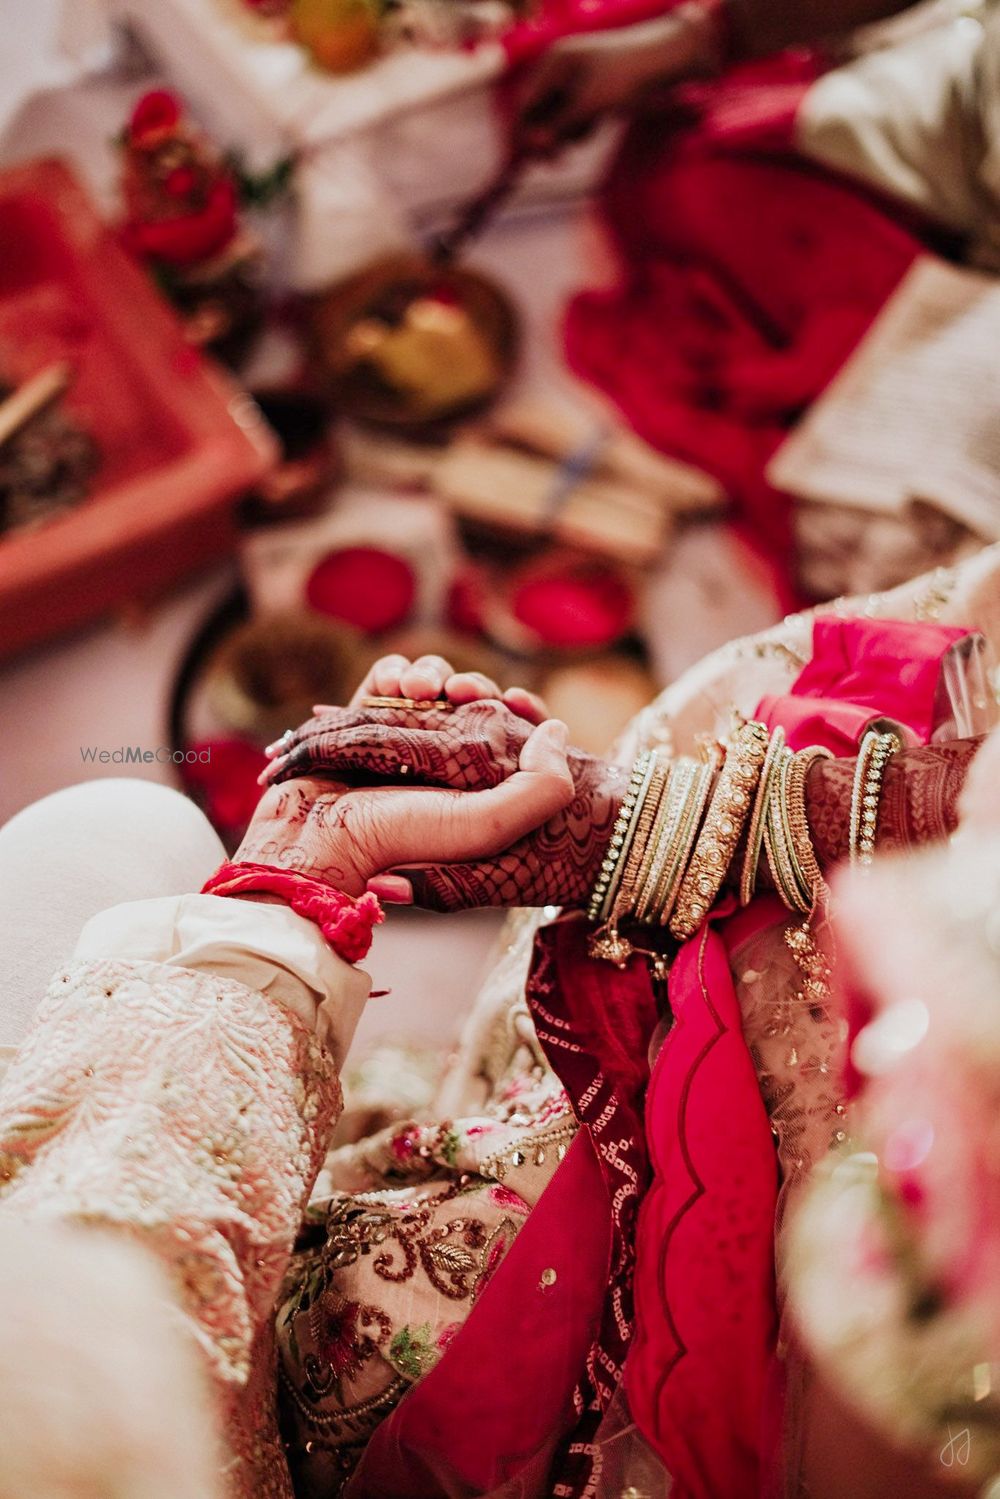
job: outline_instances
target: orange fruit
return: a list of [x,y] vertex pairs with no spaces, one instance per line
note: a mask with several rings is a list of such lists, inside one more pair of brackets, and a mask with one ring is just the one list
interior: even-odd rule
[[292,33],[309,52],[318,65],[332,72],[348,72],[368,62],[378,50],[380,7],[374,0],[294,0],[291,13]]

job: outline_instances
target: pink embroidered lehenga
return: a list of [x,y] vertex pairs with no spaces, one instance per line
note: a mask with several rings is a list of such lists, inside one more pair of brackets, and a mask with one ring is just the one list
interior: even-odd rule
[[[175,934],[150,958],[135,957],[135,939],[100,953],[101,928],[55,979],[0,1092],[0,1219],[62,1218],[102,1224],[147,1246],[163,1264],[214,1380],[228,1445],[227,1488],[241,1499],[317,1495],[602,1495],[661,1491],[669,1471],[677,1494],[734,1499],[766,1491],[778,1445],[781,1304],[774,1254],[776,1212],[843,1129],[838,1020],[825,1008],[794,1003],[802,976],[784,939],[785,912],[766,901],[753,914],[687,943],[671,982],[672,1026],[650,1089],[648,1055],[664,1038],[662,998],[639,963],[620,976],[582,958],[582,920],[517,912],[430,1114],[326,1155],[340,1100],[337,1057],[318,1041],[307,1013],[258,982],[220,975],[203,956],[188,967]],[[698,734],[724,729],[732,709],[780,711],[813,651],[813,617],[802,615],[704,661],[640,715],[620,750],[627,761],[643,743],[690,751]],[[971,627],[1000,642],[1000,550],[991,548],[953,574],[935,574],[889,595],[833,605],[825,618],[906,619],[956,626],[938,644]],[[709,1021],[723,1038],[711,1057],[718,1074],[693,1084],[683,1055]],[[701,1200],[679,1202],[678,1143],[703,1172]],[[327,972],[316,990],[357,1006],[353,980]],[[745,1215],[727,1239],[713,1211]],[[742,1151],[745,1185],[733,1194],[734,1162]],[[935,710],[925,699],[914,710],[930,731]],[[681,1098],[697,1109],[675,1128]]]

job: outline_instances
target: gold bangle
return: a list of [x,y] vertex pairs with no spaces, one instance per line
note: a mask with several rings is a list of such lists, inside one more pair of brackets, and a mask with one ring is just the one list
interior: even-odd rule
[[630,915],[635,907],[637,895],[641,889],[643,874],[652,856],[650,837],[659,806],[667,776],[666,768],[654,751],[639,797],[638,813],[628,855],[625,861],[613,910],[613,919],[620,920]]
[[806,809],[805,787],[809,771],[818,760],[832,758],[831,752],[822,746],[810,746],[794,755],[788,774],[788,818],[791,836],[791,853],[798,881],[803,887],[811,892],[811,911],[829,891],[817,859],[811,836]]
[[634,802],[616,868],[612,873],[607,894],[603,903],[600,915],[601,921],[607,921],[616,907],[617,897],[634,843],[636,831],[643,807],[643,803],[654,761],[653,751],[643,751],[637,759],[636,764],[638,783]]
[[681,757],[670,764],[658,811],[650,836],[651,859],[636,902],[635,919],[642,923],[649,921],[654,913],[654,899],[669,856],[683,806],[698,768],[697,762],[689,757]]
[[766,815],[764,841],[767,858],[777,892],[785,905],[792,910],[805,913],[811,910],[811,892],[799,881],[792,852],[792,839],[788,808],[788,777],[794,757],[793,752],[785,748],[778,757]]
[[643,794],[642,811],[636,825],[636,832],[615,903],[615,919],[637,919],[639,904],[657,848],[655,837],[660,810],[670,777],[670,763],[654,751],[651,771]]
[[730,862],[750,813],[769,743],[768,731],[763,724],[752,721],[742,725],[731,742],[705,817],[704,825],[677,894],[674,914],[670,921],[670,932],[680,941],[692,936],[708,913],[722,886]]
[[763,843],[769,798],[774,781],[775,767],[785,743],[784,729],[779,726],[772,733],[764,761],[750,818],[740,883],[740,903],[744,906],[749,904],[755,893],[756,880]]
[[687,796],[681,809],[677,830],[669,860],[654,899],[657,920],[661,926],[667,926],[675,908],[677,896],[694,846],[701,827],[704,815],[718,772],[718,756],[712,756],[696,767]]
[[652,753],[647,751],[640,754],[634,763],[627,788],[612,833],[587,909],[588,920],[594,921],[605,915],[615,894],[621,870],[621,862],[628,849],[628,836],[639,795]]
[[387,709],[410,712],[453,711],[455,705],[446,699],[424,699],[418,700],[410,698],[370,695],[362,698],[359,707],[366,709]]
[[893,731],[871,729],[863,736],[856,764],[852,793],[849,854],[851,864],[864,866],[871,865],[874,854],[878,814],[885,770],[892,755],[902,748],[902,739]]

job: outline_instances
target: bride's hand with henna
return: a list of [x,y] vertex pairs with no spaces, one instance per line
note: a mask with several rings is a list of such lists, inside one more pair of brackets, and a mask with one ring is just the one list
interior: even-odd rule
[[[478,792],[502,784],[513,772],[533,724],[545,717],[544,705],[532,693],[515,688],[502,695],[497,685],[478,673],[455,674],[441,657],[425,657],[412,665],[400,656],[378,661],[347,709],[325,708],[280,744],[267,777],[275,784],[302,774],[365,780],[377,776],[398,784],[431,785]],[[573,798],[558,813],[493,859],[443,861],[428,848],[406,861],[411,867],[395,874],[401,860],[383,866],[383,876],[370,884],[384,898],[448,910],[488,905],[581,904],[592,889],[624,792],[627,772],[593,757],[570,750],[569,764],[574,786]],[[362,707],[366,696],[401,697],[423,701],[442,699],[442,707],[416,710]]]
[[[496,684],[477,673],[456,674],[442,657],[426,657],[412,664],[400,656],[377,662],[347,709],[318,708],[317,716],[288,737],[268,772],[275,782],[301,774],[385,778],[469,790],[498,786],[514,769],[531,724],[544,719],[544,705],[531,694],[516,688],[502,695]],[[440,862],[422,849],[418,866],[400,873],[382,872],[372,878],[370,886],[389,900],[415,901],[440,910],[482,905],[582,904],[588,895],[607,846],[624,789],[626,771],[571,750],[568,763],[575,790],[571,801],[548,821],[495,858]],[[880,851],[948,836],[957,821],[957,801],[967,767],[980,741],[970,740],[907,751],[890,764],[886,775],[879,839]],[[825,869],[846,856],[854,760],[822,761],[812,768],[807,787],[807,816],[819,861]],[[426,710],[363,708],[366,696],[404,697],[422,701],[442,699],[441,706]]]
[[489,861],[562,813],[575,793],[566,758],[566,725],[551,720],[526,732],[514,771],[498,784],[476,794],[442,787],[361,788],[328,778],[295,777],[266,789],[234,860],[259,863],[306,874],[350,895],[361,894],[381,871],[419,859],[474,868],[473,860]]

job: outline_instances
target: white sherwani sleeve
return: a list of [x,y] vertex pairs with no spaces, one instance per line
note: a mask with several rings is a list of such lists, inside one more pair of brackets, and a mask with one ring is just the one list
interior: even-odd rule
[[85,927],[70,965],[56,976],[0,1088],[0,1213],[22,1219],[66,1220],[123,1232],[155,1253],[175,1287],[180,1315],[204,1354],[219,1400],[229,1492],[243,1499],[284,1499],[292,1493],[275,1420],[272,1314],[300,1221],[342,1105],[338,1071],[369,989],[368,977],[333,955],[314,926],[283,906],[205,895],[135,902],[100,914]]

